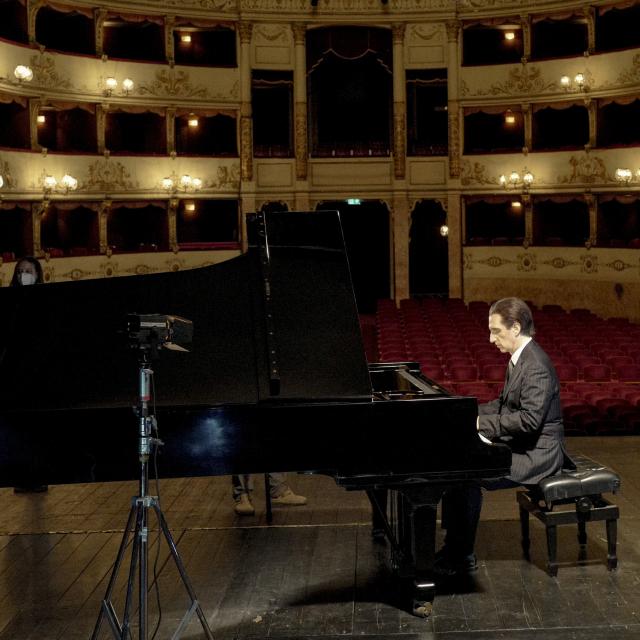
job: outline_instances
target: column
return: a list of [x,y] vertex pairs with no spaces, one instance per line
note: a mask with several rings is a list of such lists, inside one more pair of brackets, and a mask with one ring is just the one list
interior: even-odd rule
[[175,50],[173,33],[175,25],[175,16],[164,16],[165,53],[166,57],[168,63],[173,66],[175,62]]
[[44,214],[49,205],[48,199],[41,202],[36,202],[32,203],[31,213],[32,225],[33,247],[33,255],[36,257],[42,257],[43,253],[41,245],[41,221]]
[[294,143],[297,180],[306,180],[308,175],[308,134],[307,111],[306,60],[306,25],[295,23],[293,27],[295,54],[294,73]]
[[459,44],[460,22],[455,20],[446,21],[446,29],[448,46],[447,50],[448,90],[448,141],[449,163],[449,174],[451,178],[460,178],[461,153],[461,133],[460,129],[461,115],[461,110],[458,100],[459,94],[458,83],[458,76],[460,63]]
[[525,14],[520,16],[520,20],[523,38],[523,56],[522,61],[525,62],[531,59],[531,17]]
[[391,211],[392,254],[392,284],[393,290],[390,295],[397,301],[409,297],[409,220],[410,216],[408,196],[404,193],[399,193],[394,195]]
[[586,97],[585,104],[588,110],[589,134],[589,140],[588,144],[590,148],[595,148],[597,144],[597,101]]
[[38,142],[38,129],[37,118],[42,104],[40,99],[33,98],[29,98],[29,118],[30,138],[31,150],[37,151],[42,149],[41,145]]
[[524,140],[525,154],[532,150],[532,113],[531,104],[522,104],[521,108],[523,117]]
[[175,137],[175,123],[176,107],[167,107],[166,112],[166,137],[167,153],[170,155],[175,156],[176,152]]
[[28,40],[30,45],[37,44],[36,39],[36,17],[39,10],[44,4],[44,0],[27,0],[27,16],[28,22],[27,26],[28,30]]
[[583,195],[588,206],[589,216],[589,238],[586,244],[587,248],[596,246],[597,242],[597,228],[598,206],[598,199],[591,193],[586,193]]
[[528,248],[533,242],[533,212],[532,199],[529,194],[523,194],[521,199],[523,204],[525,220],[525,236],[523,242],[523,247]]
[[396,179],[404,179],[405,175],[406,155],[406,84],[404,58],[404,39],[406,28],[405,23],[396,23],[392,25],[393,47],[393,121],[394,125],[393,138],[393,148],[394,174]]
[[588,44],[587,53],[592,54],[595,52],[596,46],[595,21],[595,17],[596,7],[584,7],[583,10],[585,16],[587,20],[587,32]]
[[104,154],[106,149],[106,113],[107,109],[105,105],[97,104],[96,107],[96,122],[97,150],[98,154]]
[[103,8],[96,8],[94,11],[94,24],[95,44],[96,54],[101,57],[104,53],[104,23],[106,19],[107,11]]
[[449,230],[448,237],[449,281],[449,296],[453,298],[463,298],[464,288],[463,283],[462,225],[461,204],[461,196],[460,192],[450,192],[447,197],[447,222]]
[[179,204],[179,200],[176,198],[171,198],[169,202],[168,211],[168,240],[170,249],[175,253],[178,253],[179,249],[177,237],[177,212]]
[[109,253],[107,229],[108,218],[111,210],[112,200],[105,200],[100,203],[98,211],[99,237],[99,250],[100,254],[107,254]]
[[240,22],[238,26],[240,41],[240,99],[241,103],[240,110],[240,146],[241,180],[250,182],[253,178],[253,156],[252,133],[251,88],[251,78],[250,49],[253,23],[245,22]]

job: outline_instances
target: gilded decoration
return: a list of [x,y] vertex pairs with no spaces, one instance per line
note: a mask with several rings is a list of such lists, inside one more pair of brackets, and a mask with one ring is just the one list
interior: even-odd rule
[[462,186],[479,185],[498,185],[498,179],[494,176],[487,175],[487,168],[481,162],[471,162],[465,159],[461,162],[460,177]]
[[230,166],[224,165],[217,166],[216,174],[211,181],[205,181],[205,187],[221,190],[228,190],[237,191],[240,186],[240,164],[235,163]]
[[57,89],[72,89],[73,86],[70,80],[61,76],[56,69],[56,63],[54,57],[43,52],[30,56],[29,65],[33,72],[33,81],[36,86]]
[[617,259],[613,261],[605,264],[605,266],[618,272],[621,272],[631,268],[635,268],[638,266],[626,262],[620,259]]
[[138,92],[142,95],[165,96],[175,96],[193,98],[208,98],[209,94],[208,89],[202,85],[195,85],[190,82],[189,74],[187,72],[173,68],[161,69],[156,71],[154,80],[150,82],[141,82],[138,87]]
[[619,74],[615,84],[620,85],[637,85],[640,81],[640,54],[636,54],[632,60],[632,65],[631,69],[626,70]]
[[408,39],[410,42],[423,41],[442,40],[443,30],[443,25],[412,25],[409,31],[409,35]]
[[260,25],[255,28],[256,40],[260,39],[271,43],[275,43],[279,42],[283,44],[287,44],[291,41],[289,36],[290,32],[289,29],[281,25]]
[[572,156],[569,160],[569,164],[571,168],[569,174],[557,176],[557,182],[561,184],[584,183],[590,184],[600,182],[611,182],[615,180],[608,173],[604,161],[599,157],[586,154],[580,157]]
[[64,278],[76,281],[91,277],[93,275],[91,271],[87,271],[76,267],[69,271],[61,273],[58,275]]
[[558,92],[560,88],[557,82],[548,82],[543,78],[542,73],[538,66],[524,64],[519,67],[509,69],[506,81],[494,83],[487,88],[480,88],[472,92],[464,81],[460,82],[462,96],[497,96],[501,95],[514,96],[537,94],[545,92]]
[[196,8],[219,11],[226,12],[238,12],[238,4],[237,0],[165,0],[166,6],[174,6],[180,8]]
[[559,256],[553,258],[549,260],[543,261],[542,264],[553,267],[555,269],[563,269],[567,267],[574,266],[578,264],[577,262],[565,259],[564,257]]
[[597,256],[593,255],[585,255],[580,257],[582,264],[581,268],[581,272],[589,274],[598,272],[598,261]]
[[250,117],[246,116],[242,116],[240,122],[241,159],[241,176],[243,180],[252,180],[253,176],[252,151],[252,122]]
[[135,184],[131,179],[131,175],[124,165],[119,162],[109,159],[101,158],[89,164],[85,184],[86,189],[90,191],[126,191],[135,189],[139,186],[137,182]]
[[305,103],[297,103],[296,107],[295,126],[295,137],[296,177],[299,180],[307,180],[308,168],[307,158],[308,154],[307,143],[307,122],[305,110]]
[[517,257],[518,262],[517,265],[517,271],[528,272],[536,271],[537,268],[536,257],[534,254],[528,253],[518,254]]
[[456,178],[460,176],[461,169],[460,164],[460,133],[459,112],[457,102],[452,101],[449,106],[448,117],[448,133],[449,155],[449,173],[451,178]]
[[4,180],[4,187],[2,188],[11,189],[15,188],[18,186],[16,181],[11,174],[11,169],[8,161],[5,161],[0,155],[0,174]]
[[400,179],[404,178],[405,172],[405,161],[406,157],[405,148],[405,121],[404,112],[402,109],[402,103],[395,103],[394,114],[394,173],[396,178]]

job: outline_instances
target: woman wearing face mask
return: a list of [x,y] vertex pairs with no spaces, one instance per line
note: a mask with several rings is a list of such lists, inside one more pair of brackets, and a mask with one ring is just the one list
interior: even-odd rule
[[23,286],[35,284],[39,284],[43,282],[43,273],[42,268],[39,262],[36,258],[29,256],[25,256],[17,262],[14,271],[13,277],[11,281],[11,286]]
[[[11,282],[11,286],[26,286],[35,284],[39,284],[43,282],[43,271],[39,262],[35,257],[27,256],[19,260],[16,264]],[[31,462],[30,477],[25,479],[25,483],[14,488],[14,493],[37,493],[47,491],[48,486],[38,481],[38,461],[40,457],[37,447]]]

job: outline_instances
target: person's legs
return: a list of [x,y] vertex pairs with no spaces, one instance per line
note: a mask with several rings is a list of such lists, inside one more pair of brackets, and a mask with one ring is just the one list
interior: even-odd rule
[[279,472],[270,472],[269,477],[270,491],[271,501],[273,505],[280,505],[299,506],[307,503],[306,497],[294,493],[287,482],[287,474]]
[[253,490],[253,480],[251,475],[245,474],[243,475],[232,475],[232,491],[235,504],[234,510],[239,515],[252,515],[256,512],[250,499],[250,495]]

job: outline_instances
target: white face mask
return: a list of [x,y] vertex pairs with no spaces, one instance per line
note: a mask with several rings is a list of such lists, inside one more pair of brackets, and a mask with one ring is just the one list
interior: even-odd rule
[[36,284],[36,277],[31,273],[27,272],[23,272],[18,275],[19,282],[23,286]]

